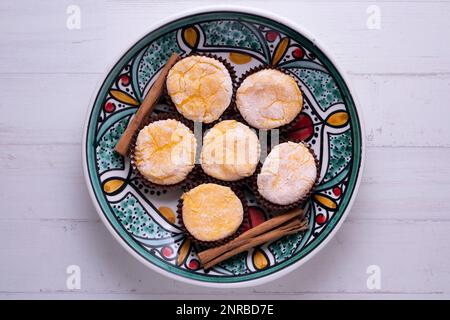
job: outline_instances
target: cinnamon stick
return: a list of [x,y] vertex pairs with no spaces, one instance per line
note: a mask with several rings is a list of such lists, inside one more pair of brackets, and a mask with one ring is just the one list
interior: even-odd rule
[[206,263],[210,260],[222,254],[235,248],[240,246],[245,240],[253,238],[260,235],[281,225],[294,218],[302,217],[304,213],[302,209],[298,208],[288,212],[281,215],[276,216],[260,224],[255,227],[248,230],[233,240],[219,247],[212,248],[201,252],[198,255],[201,262]]
[[172,67],[180,58],[177,53],[173,53],[163,68],[141,104],[135,115],[130,122],[115,147],[115,151],[124,156],[128,155],[130,145],[133,137],[136,132],[141,126],[143,122],[152,112],[156,104],[161,96],[162,95],[166,78],[169,71]]
[[307,228],[306,220],[302,222],[297,218],[295,218],[283,225],[268,232],[255,237],[243,240],[239,247],[237,247],[218,256],[208,262],[201,261],[203,265],[204,269],[208,269],[217,264],[228,259],[237,254],[248,250],[264,243],[275,240],[283,236],[291,234],[296,233]]

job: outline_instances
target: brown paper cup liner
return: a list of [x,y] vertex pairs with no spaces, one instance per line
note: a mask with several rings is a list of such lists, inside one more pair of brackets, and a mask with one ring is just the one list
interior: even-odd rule
[[307,147],[309,151],[314,157],[317,171],[316,179],[313,185],[307,194],[306,194],[301,198],[294,202],[290,204],[284,205],[276,204],[271,202],[265,198],[259,193],[257,183],[257,177],[261,170],[262,166],[261,162],[258,166],[257,173],[252,181],[252,185],[251,188],[258,203],[267,209],[271,210],[282,211],[297,208],[305,204],[305,203],[311,196],[319,181],[320,171],[319,161],[315,153],[308,144],[302,141],[294,140],[284,140],[279,143],[290,141],[298,143],[301,143]]
[[[232,190],[241,201],[243,206],[243,219],[241,224],[238,228],[235,233],[225,238],[215,241],[202,241],[195,238],[187,229],[184,224],[182,214],[183,200],[180,198],[178,202],[177,209],[178,220],[180,223],[180,227],[185,233],[191,241],[193,243],[197,245],[201,249],[215,247],[220,246],[234,239],[240,235],[244,230],[245,225],[249,225],[248,208],[247,201],[244,194],[241,190],[235,188],[231,188]],[[211,182],[205,181],[200,180],[195,183],[188,184],[186,190],[187,191],[201,184]],[[220,185],[220,183],[216,183]]]
[[[221,115],[229,115],[234,113],[235,111],[233,107],[235,105],[236,87],[237,77],[236,72],[233,66],[225,59],[219,56],[213,54],[198,52],[192,52],[182,58],[183,59],[187,57],[196,56],[201,56],[211,58],[216,60],[222,63],[227,69],[230,75],[232,83],[232,94],[231,101],[228,107],[224,111]],[[168,93],[167,87],[165,84],[164,88],[164,92],[163,96],[169,106],[174,109],[178,112],[175,104]],[[221,121],[221,117],[218,119],[210,123],[202,123],[206,127],[211,127],[216,123]],[[192,120],[186,118],[186,120],[193,122]]]
[[300,111],[292,121],[288,123],[278,127],[271,129],[262,129],[256,128],[249,124],[247,122],[241,114],[237,106],[236,101],[237,90],[242,84],[245,79],[252,74],[256,73],[263,70],[276,70],[281,72],[293,78],[296,82],[298,86],[298,81],[289,73],[285,69],[278,67],[270,65],[260,65],[262,66],[257,66],[250,69],[241,76],[237,82],[235,91],[235,95],[233,107],[235,110],[235,112],[239,114],[241,119],[243,119],[243,122],[252,127],[259,130],[265,130],[269,131],[275,129],[279,129],[281,134],[285,135],[289,129],[289,125],[295,123],[298,119],[304,104],[304,95],[301,89],[299,85],[298,87],[302,93],[302,107]]
[[163,185],[155,183],[149,180],[143,176],[137,168],[135,161],[135,150],[137,137],[139,133],[144,127],[153,122],[161,120],[173,119],[178,121],[182,123],[188,127],[192,132],[193,130],[192,124],[178,114],[166,113],[152,114],[142,125],[133,137],[131,144],[131,151],[130,156],[131,166],[134,174],[147,186],[156,190],[170,190],[182,188],[188,184],[190,180],[196,180],[199,174],[200,169],[199,165],[195,164],[194,167],[185,179],[175,184]]

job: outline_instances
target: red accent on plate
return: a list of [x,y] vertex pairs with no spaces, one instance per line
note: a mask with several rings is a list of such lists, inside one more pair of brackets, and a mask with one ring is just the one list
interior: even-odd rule
[[303,52],[302,48],[298,47],[296,48],[292,51],[292,56],[296,59],[302,59],[304,55],[304,50]]
[[199,268],[200,264],[198,260],[195,259],[191,259],[193,260],[189,261],[188,265],[187,265],[189,269],[193,270],[197,270]]
[[126,75],[122,75],[120,78],[120,80],[122,84],[122,85],[127,86],[130,84],[130,80],[128,76]]
[[334,188],[333,189],[333,194],[338,197],[341,195],[342,191],[340,187],[336,187]]
[[316,223],[320,224],[321,225],[325,223],[327,219],[325,215],[323,214],[318,214],[316,217]]
[[251,227],[254,227],[262,223],[266,220],[264,212],[260,208],[253,206],[251,207],[249,207],[249,212]]
[[301,113],[298,118],[294,125],[292,127],[292,131],[288,133],[288,138],[291,139],[297,139],[302,140],[304,141],[309,139],[313,136],[314,132],[313,123],[309,115],[305,114],[306,113]]
[[110,113],[114,112],[116,107],[115,108],[115,104],[111,102],[107,102],[104,107],[104,110],[109,113]]
[[275,31],[269,31],[266,33],[266,37],[267,41],[272,42],[276,40],[279,35],[279,33]]
[[169,258],[173,253],[173,251],[171,247],[165,247],[162,249],[162,253],[164,257]]

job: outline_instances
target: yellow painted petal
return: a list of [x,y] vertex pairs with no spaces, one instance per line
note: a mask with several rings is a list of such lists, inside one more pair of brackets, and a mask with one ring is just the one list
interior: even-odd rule
[[339,111],[330,115],[326,120],[329,125],[335,127],[340,127],[346,125],[349,119],[348,113],[344,111]]
[[126,181],[120,178],[115,178],[113,179],[109,179],[104,182],[103,187],[104,192],[108,194],[111,194],[115,192],[120,189],[125,182]]
[[178,251],[177,261],[177,265],[179,266],[183,264],[187,257],[190,251],[190,241],[187,237],[181,245]]
[[172,224],[174,224],[176,220],[176,216],[174,212],[171,208],[162,206],[158,208],[158,209],[161,214],[166,220]]
[[337,204],[336,201],[329,197],[324,195],[319,194],[315,194],[314,197],[315,200],[324,207],[329,210],[334,210],[337,208]]
[[111,96],[116,99],[116,100],[125,104],[136,106],[138,106],[141,104],[133,98],[133,97],[126,93],[122,91],[114,89],[111,89],[110,92]]
[[183,39],[186,44],[191,48],[195,48],[197,46],[198,42],[198,37],[199,37],[197,29],[193,27],[188,27],[190,28],[185,29],[183,33]]
[[253,253],[253,258],[252,256],[253,263],[256,269],[260,270],[265,268],[268,266],[269,262],[269,261],[266,255],[261,249],[257,248],[256,248]]
[[234,52],[230,52],[229,57],[232,62],[236,64],[245,64],[249,63],[252,59],[252,58],[250,55],[242,53]]
[[286,38],[281,39],[274,53],[272,60],[272,65],[276,65],[280,62],[284,55],[288,47],[289,43],[289,38],[285,37]]

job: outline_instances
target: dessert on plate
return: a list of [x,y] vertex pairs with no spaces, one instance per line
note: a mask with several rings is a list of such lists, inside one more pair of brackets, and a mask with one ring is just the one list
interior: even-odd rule
[[275,146],[268,155],[263,164],[260,171],[257,176],[257,191],[259,195],[275,208],[299,203],[308,197],[316,182],[318,173],[317,163],[314,155],[310,149],[303,143],[298,143],[289,141]]
[[199,122],[210,123],[218,119],[231,103],[233,92],[233,85],[229,70],[222,62],[214,58],[204,56],[194,55],[183,58],[172,67],[169,72],[166,81],[167,92],[176,108],[184,117],[190,120]]
[[248,124],[255,128],[268,130],[280,127],[293,121],[301,111],[303,104],[303,99],[301,91],[293,77],[285,73],[275,69],[264,69],[259,71],[252,73],[245,77],[238,89],[236,95],[236,106],[242,116]]
[[183,194],[181,198],[182,203],[181,212],[183,224],[191,236],[197,240],[201,241],[210,242],[223,240],[231,236],[237,232],[242,223],[244,214],[244,208],[242,202],[233,190],[229,187],[211,183],[207,183],[199,185]]
[[214,178],[225,181],[236,181],[250,176],[255,172],[260,156],[260,145],[258,137],[254,131],[247,126],[235,120],[225,120],[218,123],[207,132],[203,140],[203,144],[201,154],[201,167],[206,174]]

